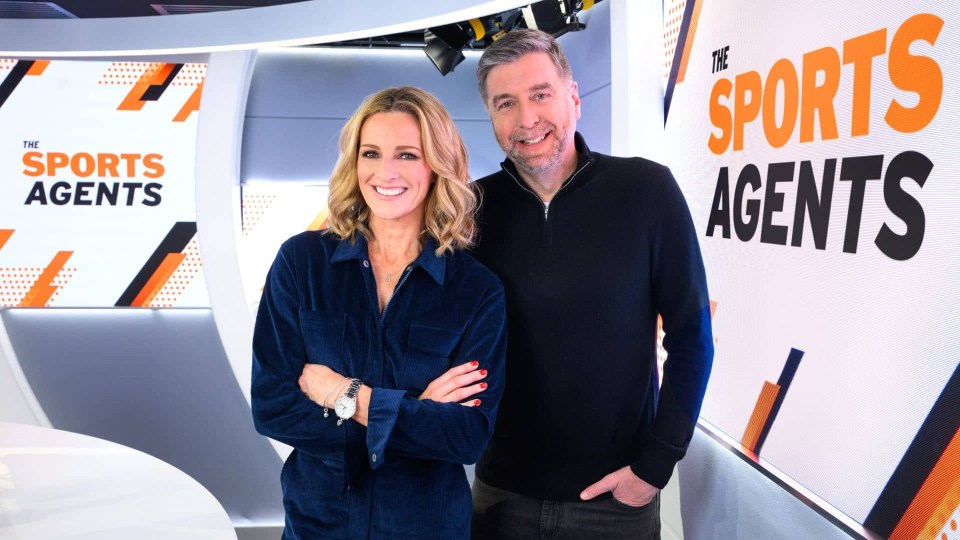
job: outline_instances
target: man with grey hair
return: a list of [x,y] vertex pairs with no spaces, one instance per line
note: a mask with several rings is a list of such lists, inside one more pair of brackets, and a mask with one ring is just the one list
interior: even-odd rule
[[[472,254],[501,277],[506,290],[508,334],[506,386],[492,440],[477,466],[474,493],[473,538],[637,539],[660,538],[659,494],[691,440],[712,363],[713,344],[705,273],[694,226],[680,189],[667,168],[642,158],[617,158],[590,151],[575,126],[581,114],[578,87],[562,49],[550,35],[535,30],[513,30],[486,49],[477,68],[478,84],[497,139],[507,157],[500,171],[478,181],[483,200],[479,216],[480,238]],[[664,346],[668,353],[661,386],[657,366],[658,313],[665,331]]]

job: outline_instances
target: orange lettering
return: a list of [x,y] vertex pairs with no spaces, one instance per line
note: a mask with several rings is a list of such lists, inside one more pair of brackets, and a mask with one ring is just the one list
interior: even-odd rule
[[127,172],[126,177],[132,178],[136,176],[136,163],[141,158],[140,154],[120,154],[120,158],[126,162],[127,168]]
[[56,176],[57,169],[64,168],[69,165],[69,157],[67,154],[59,152],[51,152],[47,154],[47,163],[48,167],[47,174],[49,176]]
[[[761,105],[762,83],[760,75],[755,71],[749,71],[735,77],[734,133],[733,138],[733,151],[743,150],[744,125],[756,119],[760,111]],[[746,96],[748,91],[750,96],[748,102]]]
[[731,126],[733,121],[730,110],[725,106],[720,103],[721,96],[729,100],[730,94],[733,88],[733,83],[728,79],[722,78],[717,81],[712,90],[711,94],[709,112],[710,118],[713,125],[720,129],[720,135],[719,137],[711,133],[708,142],[708,148],[715,154],[719,155],[724,153],[727,149],[729,145],[731,137]]
[[872,80],[872,58],[886,53],[886,29],[882,29],[845,41],[843,47],[843,64],[853,64],[854,69],[852,113],[851,118],[851,136],[863,136],[869,134],[870,107]]
[[144,172],[144,176],[148,178],[159,178],[165,173],[165,169],[161,161],[164,156],[154,153],[144,155],[144,165],[148,170]]
[[35,177],[43,175],[45,167],[42,159],[44,154],[40,152],[33,151],[24,153],[22,160],[26,168],[22,172],[28,176]]
[[119,162],[118,158],[115,154],[101,153],[97,155],[98,165],[98,177],[104,177],[108,176],[113,177],[118,177],[119,175],[117,168]]
[[93,156],[88,153],[77,153],[71,158],[70,165],[71,170],[75,176],[82,177],[84,178],[92,175],[96,169],[96,162]]
[[[780,59],[772,66],[766,80],[763,98],[763,126],[765,135],[768,142],[773,148],[780,148],[788,142],[795,128],[798,113],[799,93],[799,85],[796,71],[792,63],[786,59]],[[779,128],[776,123],[776,117],[778,86],[782,81],[784,92],[783,121]]]
[[932,58],[910,55],[909,48],[914,41],[923,40],[934,45],[944,23],[943,19],[931,14],[918,14],[906,20],[893,36],[888,57],[888,69],[892,84],[900,89],[917,93],[919,97],[916,107],[905,107],[895,100],[892,100],[885,117],[886,122],[895,130],[905,133],[917,132],[927,126],[934,118],[939,108],[943,92],[943,79],[940,67]]
[[[800,129],[800,142],[811,142],[814,137],[814,114],[818,112],[820,128],[821,140],[830,140],[838,137],[834,105],[834,99],[840,83],[840,60],[838,52],[833,47],[827,47],[807,53],[803,57],[802,91]],[[817,85],[818,72],[824,72],[824,80],[822,85]]]

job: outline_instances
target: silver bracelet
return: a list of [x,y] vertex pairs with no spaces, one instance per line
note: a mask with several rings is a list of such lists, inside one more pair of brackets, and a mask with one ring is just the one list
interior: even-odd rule
[[323,407],[324,415],[323,413],[324,418],[329,417],[329,409],[326,404],[328,398],[333,391],[339,388],[342,388],[345,382],[349,382],[350,379],[347,377],[342,377],[344,378],[340,381],[331,386],[331,387],[324,396],[321,403]]

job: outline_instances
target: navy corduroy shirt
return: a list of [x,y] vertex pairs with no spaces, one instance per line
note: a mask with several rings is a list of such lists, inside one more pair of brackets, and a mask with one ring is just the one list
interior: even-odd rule
[[[352,243],[323,232],[306,232],[285,241],[268,275],[256,322],[253,346],[252,407],[257,431],[295,448],[280,473],[286,517],[283,539],[469,538],[471,507],[469,487],[462,464],[476,462],[490,438],[504,381],[506,341],[504,293],[497,277],[462,251],[437,258],[433,238],[427,240],[419,257],[402,274],[384,313],[380,312],[366,241],[360,236]],[[372,389],[367,428],[351,420],[338,427],[333,409],[328,416],[298,388],[298,380],[307,362],[325,365],[344,376],[359,378]],[[475,359],[488,373],[478,407],[416,399],[430,382],[452,367]]]

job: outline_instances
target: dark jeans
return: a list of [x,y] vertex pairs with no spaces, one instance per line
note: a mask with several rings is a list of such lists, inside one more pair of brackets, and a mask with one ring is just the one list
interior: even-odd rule
[[611,497],[607,499],[577,502],[558,502],[541,500],[517,494],[488,485],[476,478],[473,488],[472,540],[660,540],[659,493],[648,505],[641,507],[631,507]]

